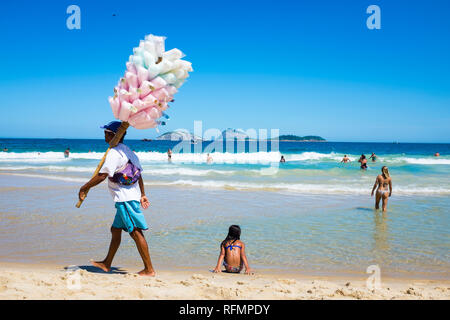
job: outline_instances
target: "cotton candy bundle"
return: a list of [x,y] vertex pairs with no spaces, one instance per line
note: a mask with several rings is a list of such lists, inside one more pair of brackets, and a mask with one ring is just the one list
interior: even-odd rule
[[168,103],[172,101],[174,95],[185,80],[193,70],[190,62],[183,60],[184,54],[177,48],[165,51],[165,37],[151,35],[147,35],[144,40],[140,41],[139,47],[133,49],[133,53],[126,64],[126,70],[124,76],[120,79],[118,84],[114,89],[114,96],[108,98],[115,118],[125,121],[135,128],[140,129],[154,128],[159,125],[164,125],[164,121],[158,121],[161,117],[168,118],[164,111],[169,107]]

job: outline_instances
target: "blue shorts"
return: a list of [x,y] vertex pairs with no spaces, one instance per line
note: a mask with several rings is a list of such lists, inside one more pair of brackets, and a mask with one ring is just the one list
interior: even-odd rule
[[114,221],[111,227],[122,229],[130,234],[136,227],[143,230],[148,230],[144,215],[140,209],[140,202],[134,200],[132,201],[120,202],[116,202],[115,206],[117,210]]

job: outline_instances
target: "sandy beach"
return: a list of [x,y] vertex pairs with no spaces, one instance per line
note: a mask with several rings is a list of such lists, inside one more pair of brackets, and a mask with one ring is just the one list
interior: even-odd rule
[[114,269],[111,273],[103,273],[92,267],[83,266],[76,270],[61,266],[0,263],[0,299],[26,300],[31,299],[70,300],[110,299],[117,300],[140,299],[167,299],[171,300],[184,299],[220,299],[233,300],[246,299],[250,300],[259,299],[329,299],[333,300],[360,299],[368,300],[377,299],[389,299],[445,300],[450,298],[450,281],[382,279],[380,289],[368,290],[365,278],[356,278],[352,280],[341,278],[317,277],[304,277],[292,274],[258,273],[251,275],[216,274],[206,271],[159,271],[155,278],[141,277],[134,273],[139,270]]

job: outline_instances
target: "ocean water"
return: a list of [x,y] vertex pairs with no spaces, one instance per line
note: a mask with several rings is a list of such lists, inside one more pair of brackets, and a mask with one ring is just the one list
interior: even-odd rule
[[[152,204],[145,214],[151,228],[148,234],[152,257],[156,266],[212,268],[217,260],[219,243],[225,237],[229,224],[240,224],[243,230],[242,239],[247,245],[250,264],[260,269],[287,270],[315,274],[364,273],[369,265],[378,264],[384,274],[448,279],[450,272],[450,239],[448,230],[450,225],[450,144],[307,142],[281,142],[273,145],[255,145],[251,143],[216,146],[216,151],[207,143],[195,145],[189,143],[179,152],[175,151],[170,163],[167,159],[167,148],[177,150],[177,142],[161,141],[125,141],[138,155],[143,166],[146,189]],[[107,146],[103,140],[0,139],[0,148],[8,147],[8,152],[0,152],[0,259],[9,261],[54,262],[72,264],[85,262],[89,258],[101,259],[105,255],[109,241],[108,230],[114,215],[113,205],[105,185],[93,189],[80,210],[75,208],[78,188],[89,179]],[[393,192],[386,214],[373,210],[374,199],[370,197],[371,188],[383,165],[388,166],[393,180]],[[141,262],[132,241],[125,236],[116,260],[123,265],[136,265]],[[368,156],[374,151],[378,157],[376,163],[368,162],[368,171],[361,171],[357,160],[362,153]],[[339,163],[345,153],[350,157],[352,163]],[[64,158],[63,152],[69,146],[71,150],[70,158]],[[206,152],[211,154],[214,162],[206,164]],[[287,163],[278,163],[282,154]],[[440,157],[432,156],[439,151]]]

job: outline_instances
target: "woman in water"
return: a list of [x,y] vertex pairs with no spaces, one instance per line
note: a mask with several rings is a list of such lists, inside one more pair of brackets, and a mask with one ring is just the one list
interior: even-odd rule
[[372,159],[372,162],[376,162],[376,158],[377,158],[376,154],[372,152],[372,154],[369,158],[369,160]]
[[247,258],[245,252],[245,244],[240,240],[241,228],[237,225],[233,225],[229,227],[229,231],[227,236],[222,242],[220,248],[221,249],[217,264],[214,270],[215,273],[221,272],[221,267],[222,261],[227,273],[240,273],[244,265],[245,267],[245,274],[252,274],[252,271],[249,266]]
[[358,162],[362,163],[361,164],[360,168],[363,170],[366,170],[367,168],[367,160],[365,155],[363,153],[358,161]]
[[387,167],[383,166],[381,170],[382,174],[377,176],[375,183],[373,187],[371,195],[373,196],[376,188],[379,187],[376,191],[375,205],[375,209],[379,209],[379,203],[382,198],[382,209],[384,213],[387,207],[388,199],[392,193],[392,181]]

